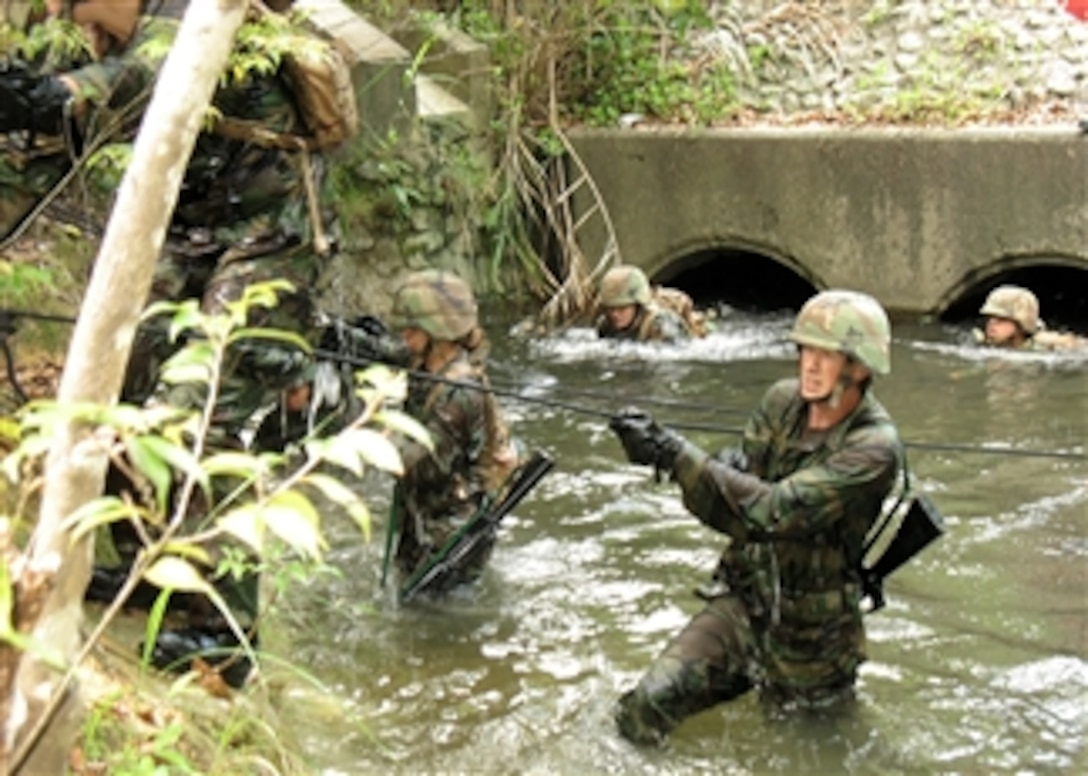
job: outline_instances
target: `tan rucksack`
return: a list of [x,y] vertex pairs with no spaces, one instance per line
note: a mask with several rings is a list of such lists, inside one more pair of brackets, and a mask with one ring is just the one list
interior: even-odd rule
[[694,337],[704,337],[707,333],[706,317],[703,312],[696,310],[693,301],[689,295],[679,289],[660,286],[654,286],[652,290],[653,301],[660,307],[672,310],[678,314],[684,322],[690,335]]
[[[288,133],[271,130],[254,121],[230,117],[219,117],[213,131],[226,136],[266,146],[295,150],[321,151],[335,148],[356,134],[359,123],[358,110],[348,57],[338,41],[331,40],[302,24],[289,24],[284,27],[288,39],[283,46],[281,66],[305,129],[305,133]],[[250,7],[255,14],[282,17],[259,2],[253,2]]]
[[358,115],[355,93],[347,60],[336,43],[312,34],[302,37],[303,44],[283,57],[284,74],[290,85],[302,119],[309,133],[311,149],[333,149],[356,134],[358,127]]

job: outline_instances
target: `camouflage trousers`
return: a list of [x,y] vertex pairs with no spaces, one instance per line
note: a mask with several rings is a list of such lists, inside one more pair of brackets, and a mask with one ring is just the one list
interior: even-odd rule
[[753,622],[743,601],[737,595],[731,593],[713,597],[670,643],[635,687],[620,698],[615,713],[618,730],[626,738],[639,744],[661,744],[668,734],[686,718],[721,703],[735,699],[753,689],[759,690],[761,700],[772,708],[822,711],[848,703],[852,699],[857,659],[856,650],[830,636],[825,645],[828,654],[815,658],[805,666],[821,678],[816,682],[789,685],[768,680],[768,667],[777,674],[781,661],[774,658],[766,648],[765,623]]
[[757,655],[757,649],[746,609],[740,599],[732,595],[724,595],[712,599],[667,646],[635,688],[622,696],[616,709],[616,720],[620,734],[636,743],[661,743],[667,734],[686,718],[719,703],[739,697],[754,687],[751,667]]

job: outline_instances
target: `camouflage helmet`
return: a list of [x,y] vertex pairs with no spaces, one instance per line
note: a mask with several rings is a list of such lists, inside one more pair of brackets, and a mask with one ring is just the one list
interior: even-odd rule
[[640,268],[629,266],[621,266],[610,269],[603,277],[600,284],[599,299],[601,307],[619,307],[636,304],[645,305],[651,301],[652,296],[649,282],[644,272]]
[[462,338],[477,326],[477,305],[471,289],[467,283],[455,274],[440,270],[426,270],[410,274],[395,293],[393,304],[392,325],[398,328],[419,328],[435,339],[455,341]]
[[1029,290],[1015,285],[1003,285],[991,290],[979,312],[983,315],[1014,320],[1028,335],[1036,334],[1040,326],[1038,298]]
[[803,305],[796,318],[788,338],[799,344],[843,353],[853,358],[875,373],[883,375],[890,373],[890,323],[882,306],[872,297],[863,293],[845,290],[828,290],[815,295]]

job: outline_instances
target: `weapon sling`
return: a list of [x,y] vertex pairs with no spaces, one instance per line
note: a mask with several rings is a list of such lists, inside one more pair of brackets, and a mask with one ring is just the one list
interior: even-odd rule
[[415,572],[400,590],[400,601],[407,602],[441,576],[456,567],[457,563],[472,551],[485,534],[488,527],[496,525],[504,516],[515,508],[532,489],[554,466],[554,460],[543,452],[537,451],[524,466],[519,469],[502,499],[496,502],[486,498],[471,519],[450,537],[425,565]]

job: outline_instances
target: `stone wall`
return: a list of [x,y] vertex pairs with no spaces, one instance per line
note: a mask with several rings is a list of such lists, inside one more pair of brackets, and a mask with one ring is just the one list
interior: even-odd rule
[[1088,111],[1088,24],[1067,11],[1064,0],[841,0],[777,1],[759,0],[741,3],[716,3],[713,10],[719,29],[693,39],[688,55],[702,61],[727,62],[738,75],[742,100],[771,119],[787,117],[901,121],[906,124],[969,121],[1046,123]]

